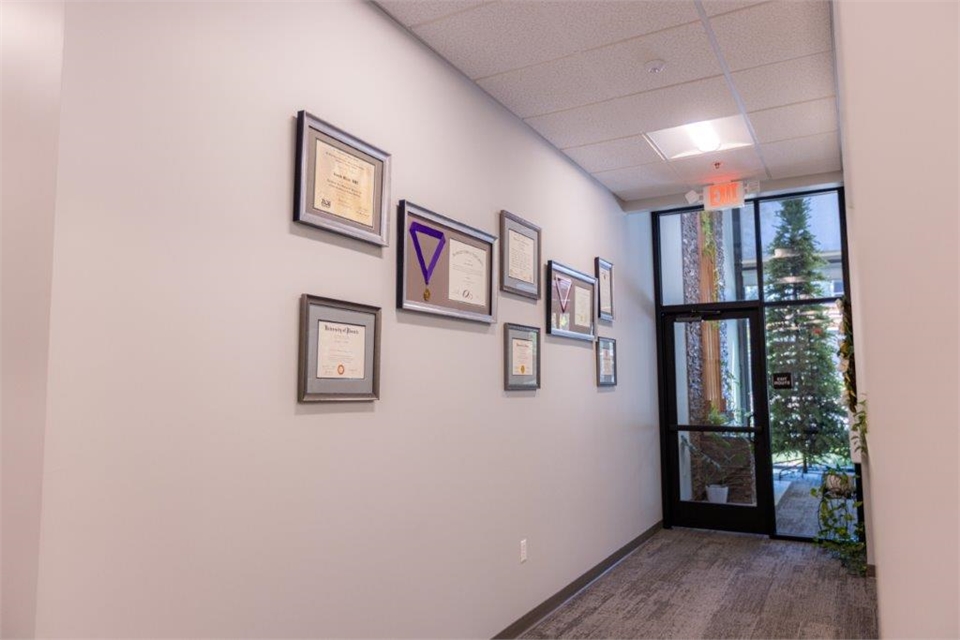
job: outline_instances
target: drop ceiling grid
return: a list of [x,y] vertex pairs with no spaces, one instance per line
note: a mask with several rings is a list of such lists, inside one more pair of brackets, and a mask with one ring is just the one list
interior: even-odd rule
[[[624,200],[677,194],[725,175],[737,179],[820,173],[839,169],[838,139],[829,2],[821,0],[803,2],[726,0],[638,2],[634,0],[572,0],[568,2],[489,2],[453,0],[382,0],[378,3],[424,42],[479,84],[483,89]],[[740,113],[750,123],[755,146],[670,162],[663,159],[645,137],[651,131]],[[664,74],[646,74],[642,64],[658,57],[668,62]],[[715,161],[724,163],[718,172],[711,169]],[[802,140],[791,153],[791,140]]]

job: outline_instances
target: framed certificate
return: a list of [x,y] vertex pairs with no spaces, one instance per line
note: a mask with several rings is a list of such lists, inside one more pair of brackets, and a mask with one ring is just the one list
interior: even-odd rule
[[303,294],[300,303],[300,326],[298,399],[300,403],[334,401],[373,401],[379,398],[380,336],[381,308]]
[[516,324],[504,323],[504,390],[528,390],[540,388],[540,328]]
[[307,225],[331,231],[382,246],[388,245],[388,221],[390,174],[390,155],[383,151],[302,110],[297,115],[297,130],[294,221]]
[[547,271],[549,291],[547,310],[547,330],[549,334],[590,341],[595,340],[595,278],[554,261],[549,261]]
[[500,289],[506,292],[538,300],[541,296],[541,228],[507,211],[500,211]]
[[404,200],[399,205],[399,239],[397,291],[397,308],[492,324],[496,319],[495,259],[494,247],[496,236],[468,226]]
[[597,309],[598,317],[602,320],[613,321],[614,317],[613,282],[613,264],[610,262],[599,257],[595,257],[595,273],[597,281]]
[[617,385],[617,365],[616,340],[612,338],[607,338],[601,337],[597,339],[596,348],[597,386],[603,387]]

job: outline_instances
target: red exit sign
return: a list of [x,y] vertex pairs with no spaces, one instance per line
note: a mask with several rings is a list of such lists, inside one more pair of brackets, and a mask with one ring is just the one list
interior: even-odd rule
[[704,208],[710,210],[742,207],[744,204],[744,183],[739,181],[707,186],[704,190]]

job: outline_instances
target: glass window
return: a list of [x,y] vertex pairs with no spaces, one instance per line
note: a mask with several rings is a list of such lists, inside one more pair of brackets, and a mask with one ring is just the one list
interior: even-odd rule
[[759,298],[756,272],[755,227],[752,207],[719,211],[702,211],[660,215],[660,237],[662,304],[669,305],[747,300]]
[[764,295],[767,302],[821,298],[837,295],[836,290],[843,291],[842,244],[838,196],[835,192],[760,202],[760,225],[763,259]]
[[750,358],[749,319],[732,319],[677,322],[674,326],[677,402],[677,422],[681,425],[717,426],[746,428],[753,427],[754,410]]
[[850,466],[847,412],[843,400],[843,386],[837,353],[839,344],[841,313],[836,304],[769,306],[766,310],[766,346],[771,450],[773,463],[778,534],[811,537],[817,535],[819,499],[811,495],[811,490],[821,486],[823,473],[832,468],[846,468]]
[[687,431],[679,431],[678,436],[680,491],[680,500],[751,506],[756,505],[756,475],[753,434]]

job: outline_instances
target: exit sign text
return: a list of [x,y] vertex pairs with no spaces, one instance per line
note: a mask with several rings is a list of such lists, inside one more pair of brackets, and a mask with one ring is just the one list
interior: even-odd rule
[[744,204],[744,186],[742,182],[739,181],[707,186],[704,190],[704,205],[705,209],[712,210],[742,207]]

